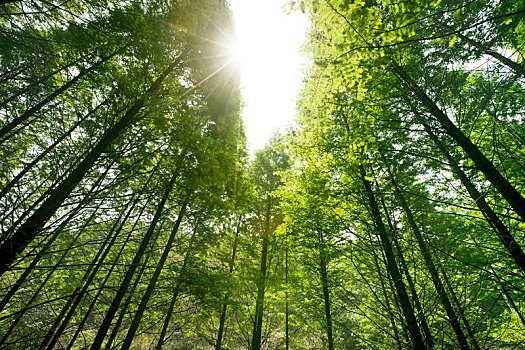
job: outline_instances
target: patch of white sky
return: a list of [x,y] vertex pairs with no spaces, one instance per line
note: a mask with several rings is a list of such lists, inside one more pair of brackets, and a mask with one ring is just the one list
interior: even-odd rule
[[305,40],[308,23],[305,15],[295,11],[289,14],[285,13],[284,6],[287,0],[229,0],[233,13],[237,39],[234,50],[235,59],[240,67],[242,96],[244,101],[244,107],[242,112],[248,144],[248,150],[252,155],[255,150],[263,148],[273,134],[278,130],[289,126],[295,118],[295,100],[302,86],[303,73],[306,63],[306,58],[301,52],[301,46]]

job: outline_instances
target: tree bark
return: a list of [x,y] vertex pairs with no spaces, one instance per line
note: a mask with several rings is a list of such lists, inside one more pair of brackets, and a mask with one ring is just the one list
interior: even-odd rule
[[331,310],[330,297],[328,285],[327,261],[325,248],[323,246],[324,242],[321,236],[320,242],[319,253],[319,263],[324,305],[326,327],[326,331],[329,350],[334,350],[333,330],[332,323]]
[[94,109],[88,113],[77,122],[62,135],[52,144],[48,147],[38,156],[30,163],[24,167],[24,169],[17,174],[0,192],[0,200],[16,185],[19,180],[50,152],[61,142],[73,132],[81,123],[98,110],[106,101],[105,101],[100,104]]
[[257,282],[257,293],[254,323],[254,328],[252,334],[251,350],[261,350],[262,330],[262,325],[264,309],[264,297],[266,284],[267,264],[268,242],[269,238],[268,238],[270,226],[270,201],[265,214],[265,220],[261,253],[260,264],[260,269]]
[[[222,342],[226,318],[228,294],[225,294],[224,297],[224,304],[223,302],[219,323],[219,327],[218,332],[215,349],[217,350],[221,350]],[[236,254],[239,234],[239,229],[237,227],[233,244],[231,258],[229,264],[229,272],[230,276],[233,273]]]
[[386,214],[387,222],[390,230],[393,236],[393,241],[394,245],[397,255],[411,292],[415,307],[418,313],[418,317],[425,337],[425,342],[427,346],[427,349],[435,349],[435,347],[425,314],[418,296],[416,288],[412,278],[402,251],[397,237],[397,233],[388,213],[386,205],[383,197],[380,198],[382,205],[383,209]]
[[440,301],[447,314],[448,320],[454,332],[459,343],[460,348],[464,350],[469,350],[470,348],[461,327],[457,316],[451,304],[447,294],[436,269],[430,252],[414,219],[413,215],[404,198],[398,185],[390,171],[388,165],[386,165],[390,180],[394,188],[397,197],[405,214],[410,227],[415,237],[429,272]]
[[182,286],[183,279],[187,265],[192,254],[192,249],[194,240],[196,233],[197,229],[194,229],[184,258],[183,263],[180,270],[171,300],[163,325],[155,350],[161,350],[164,343],[164,341],[167,331],[173,312],[175,304],[178,298],[178,295]]
[[31,108],[27,110],[21,115],[17,117],[10,122],[3,126],[0,130],[0,144],[5,142],[10,136],[5,136],[9,133],[15,128],[39,111],[45,106],[65,91],[75,84],[78,80],[82,79],[85,75],[94,71],[100,66],[116,55],[118,51],[108,56],[103,58],[94,64],[90,67],[86,69],[81,70],[80,73],[49,95],[47,96],[41,101]]

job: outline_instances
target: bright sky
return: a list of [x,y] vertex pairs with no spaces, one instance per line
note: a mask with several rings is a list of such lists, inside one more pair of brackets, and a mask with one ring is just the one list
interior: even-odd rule
[[305,39],[307,21],[304,15],[295,12],[288,15],[284,14],[283,6],[286,0],[230,0],[237,31],[238,43],[235,54],[241,68],[241,77],[242,93],[245,106],[242,114],[248,141],[248,148],[251,155],[256,150],[262,148],[268,141],[270,137],[278,128],[288,126],[295,117],[295,99],[301,87],[303,67],[306,61],[301,55],[300,48]]

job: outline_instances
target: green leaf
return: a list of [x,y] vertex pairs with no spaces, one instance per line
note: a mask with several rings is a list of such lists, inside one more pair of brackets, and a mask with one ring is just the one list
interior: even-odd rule
[[454,45],[457,39],[457,35],[455,34],[454,34],[451,39],[449,43],[449,47],[455,46]]

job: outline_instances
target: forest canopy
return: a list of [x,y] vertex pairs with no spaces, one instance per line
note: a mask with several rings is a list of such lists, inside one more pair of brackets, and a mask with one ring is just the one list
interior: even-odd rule
[[409,349],[519,349],[525,346],[525,9],[521,0],[438,1],[370,0],[288,0],[286,10],[304,12],[311,24],[303,51],[311,59],[297,103],[297,119],[293,126],[270,139],[266,147],[249,156],[241,115],[242,102],[238,68],[225,44],[235,35],[232,12],[226,0],[115,1],[111,0],[0,0],[0,349]]

